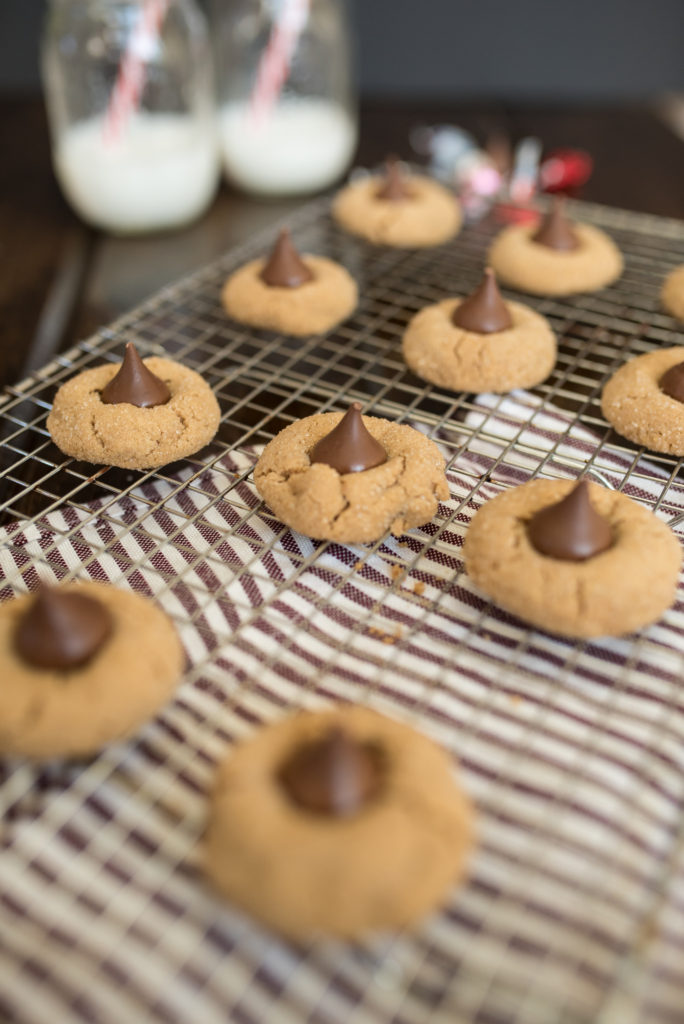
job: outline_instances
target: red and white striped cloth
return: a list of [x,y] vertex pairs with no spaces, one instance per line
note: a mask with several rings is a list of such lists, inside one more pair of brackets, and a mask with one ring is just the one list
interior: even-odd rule
[[[89,576],[154,596],[178,624],[190,663],[178,697],[138,737],[80,765],[7,765],[0,784],[5,813],[0,878],[3,983],[0,1002],[8,1020],[118,1023],[122,1020],[355,1024],[451,1024],[455,1021],[581,1022],[674,1024],[684,1004],[684,848],[680,840],[684,809],[684,589],[675,607],[640,637],[577,643],[534,631],[489,603],[463,575],[460,549],[470,516],[488,497],[528,476],[548,457],[546,472],[571,474],[597,451],[597,438],[521,391],[504,400],[482,395],[468,427],[482,428],[448,470],[451,496],[430,525],[372,549],[319,544],[282,526],[261,503],[246,472],[259,454],[245,447],[194,478],[151,479],[130,496],[85,508],[66,505],[32,525],[14,524],[2,532],[2,599],[44,577]],[[232,742],[291,709],[336,700],[364,701],[429,733],[460,759],[462,780],[479,808],[479,845],[467,884],[415,933],[349,947],[322,941],[307,949],[286,945],[216,899],[201,879],[201,840],[215,765]],[[684,483],[616,449],[599,468],[615,484],[631,469],[626,493],[651,503],[667,487],[663,509],[684,511]],[[512,430],[520,435],[505,464],[497,460]]]

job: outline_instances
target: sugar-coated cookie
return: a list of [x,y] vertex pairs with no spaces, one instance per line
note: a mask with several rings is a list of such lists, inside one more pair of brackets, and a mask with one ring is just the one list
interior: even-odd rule
[[171,697],[180,680],[185,655],[172,622],[152,602],[136,594],[98,583],[72,583],[7,601],[0,608],[0,754],[36,758],[84,756],[96,752],[109,743],[127,737],[155,714]]
[[604,387],[601,404],[603,414],[619,434],[634,442],[652,450],[680,456],[684,455],[684,392],[680,400],[665,392],[661,386],[662,376],[684,362],[684,346],[654,351],[631,359],[616,371]]
[[413,174],[401,179],[396,164],[390,164],[386,175],[374,175],[352,182],[340,191],[334,200],[332,210],[333,216],[344,229],[377,244],[401,247],[423,247],[439,245],[453,238],[461,228],[462,218],[460,206],[452,193],[442,185],[427,176]]
[[226,282],[222,291],[223,307],[231,317],[243,323],[296,336],[323,333],[347,318],[355,310],[358,300],[358,290],[355,282],[344,267],[327,258],[308,254],[300,257],[285,228],[280,234],[269,256],[251,261],[233,273]]
[[474,583],[500,606],[536,627],[571,637],[620,636],[655,622],[674,600],[681,558],[680,544],[668,526],[647,509],[620,493],[590,482],[588,494],[593,512],[607,522],[611,535],[610,546],[583,560],[570,560],[541,553],[530,539],[530,524],[536,514],[569,498],[577,486],[575,481],[534,480],[496,496],[479,509],[471,521],[464,544],[465,569]]
[[[556,344],[554,335],[546,319],[527,306],[516,302],[503,302],[491,272],[487,272],[482,283],[475,293],[466,299],[447,299],[422,309],[410,321],[403,338],[403,355],[408,366],[421,378],[444,388],[473,392],[505,392],[518,387],[530,387],[546,379],[553,368],[556,358]],[[468,306],[468,315],[459,318],[458,313]]]
[[[439,500],[447,500],[449,492],[444,470],[444,460],[436,444],[411,427],[374,417],[360,416],[360,406],[353,406],[346,414],[336,413],[316,414],[291,424],[278,434],[266,447],[255,468],[254,478],[258,491],[277,517],[292,528],[312,537],[348,543],[362,543],[377,540],[389,531],[397,534],[430,521],[437,511]],[[368,469],[350,471],[342,463],[338,469],[325,460],[313,461],[312,454],[317,445],[338,427],[368,433],[384,454],[383,462],[367,460]]]
[[662,288],[661,297],[663,304],[667,311],[679,320],[684,322],[684,265],[680,265],[672,271],[665,280]]
[[473,841],[473,813],[469,801],[454,781],[450,758],[429,739],[409,727],[363,707],[347,706],[325,712],[301,712],[265,728],[238,746],[218,769],[204,854],[206,870],[213,883],[230,900],[276,931],[302,941],[324,933],[351,940],[373,931],[409,927],[445,900],[451,887],[462,878]]
[[[64,384],[56,395],[46,424],[55,444],[63,453],[84,461],[131,469],[156,468],[194,453],[210,442],[218,430],[220,410],[211,388],[196,372],[166,358],[154,357],[141,361],[129,342],[123,364],[108,364],[84,371]],[[117,391],[110,403],[104,400],[108,389]]]
[[488,255],[491,265],[502,283],[533,294],[559,296],[599,290],[616,280],[622,274],[623,262],[621,253],[609,236],[594,226],[570,222],[565,219],[562,206],[557,200],[540,224],[515,225],[505,228],[495,239]]

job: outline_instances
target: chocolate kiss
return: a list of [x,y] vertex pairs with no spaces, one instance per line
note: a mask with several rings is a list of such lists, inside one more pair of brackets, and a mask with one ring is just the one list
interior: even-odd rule
[[532,240],[539,244],[556,251],[569,251],[574,250],[580,246],[580,242],[571,224],[565,216],[564,211],[564,199],[558,196],[554,201],[551,209],[543,220],[536,233],[532,235]]
[[86,662],[102,647],[112,630],[112,618],[104,604],[88,595],[74,592],[66,592],[56,587],[42,586],[17,625],[14,637],[14,647],[24,662],[41,669],[62,670],[77,668]]
[[569,494],[560,501],[538,511],[527,524],[529,538],[534,548],[542,554],[553,558],[570,561],[585,561],[612,546],[613,536],[611,526],[605,518],[594,510],[589,498],[589,488],[585,479],[581,479]]
[[311,463],[324,463],[329,465],[341,474],[360,472],[380,465],[387,461],[387,454],[384,448],[368,431],[361,416],[361,404],[355,401],[336,426],[315,445],[310,454]]
[[665,372],[659,381],[659,387],[665,394],[680,402],[684,402],[684,361],[675,365]]
[[291,239],[288,229],[282,229],[278,237],[269,257],[260,274],[261,279],[270,287],[279,287],[296,288],[314,279],[313,274],[302,260]]
[[169,401],[171,394],[165,382],[155,375],[145,366],[132,342],[127,342],[125,349],[124,359],[117,373],[101,391],[101,401],[106,404],[118,404],[127,403],[142,408],[152,407],[165,404]]
[[346,817],[353,815],[374,798],[380,789],[382,773],[382,758],[379,750],[371,744],[359,744],[339,726],[331,729],[322,739],[304,745],[295,751],[279,771],[278,780],[292,801],[304,809],[316,814]]
[[375,197],[382,200],[397,201],[412,198],[413,194],[412,190],[406,186],[404,177],[401,170],[399,162],[396,158],[389,158],[386,163],[385,178],[384,182],[376,192]]
[[493,270],[487,267],[481,283],[476,290],[457,306],[452,315],[452,322],[467,331],[483,334],[495,333],[513,327],[513,321],[499,290]]

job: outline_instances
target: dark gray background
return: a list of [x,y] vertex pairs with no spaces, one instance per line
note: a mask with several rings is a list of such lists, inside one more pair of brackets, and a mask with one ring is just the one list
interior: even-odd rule
[[[642,99],[664,90],[684,89],[684,0],[352,0],[351,9],[356,31],[361,90],[366,97],[390,96],[457,100],[461,98],[540,99],[552,101]],[[39,34],[47,0],[0,0],[0,92],[30,92],[39,89],[38,66]]]

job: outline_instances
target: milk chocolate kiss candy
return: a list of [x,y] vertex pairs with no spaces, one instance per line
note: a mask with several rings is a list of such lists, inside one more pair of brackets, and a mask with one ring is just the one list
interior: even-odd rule
[[267,261],[261,272],[260,276],[264,283],[271,287],[279,287],[296,288],[312,280],[314,276],[302,260],[290,237],[288,229],[282,229]]
[[42,586],[18,623],[14,637],[15,647],[22,660],[34,667],[51,670],[67,670],[77,668],[89,660],[102,646],[112,631],[112,617],[105,605],[88,595],[64,591],[59,588]]
[[377,199],[392,201],[398,201],[413,197],[413,193],[411,189],[407,187],[399,162],[396,158],[389,158],[386,163],[385,179],[384,182],[375,194]]
[[564,215],[564,201],[560,198],[555,198],[551,209],[542,222],[536,233],[532,235],[532,240],[548,248],[558,251],[571,251],[579,247],[580,242],[571,224]]
[[382,759],[380,751],[372,745],[359,743],[339,727],[334,727],[320,740],[303,745],[297,749],[281,768],[277,778],[292,801],[303,809],[318,814],[339,817],[348,817],[358,812],[378,794],[382,779]]
[[659,381],[659,387],[666,395],[684,403],[684,361],[675,365],[665,372]]
[[332,431],[326,435],[315,445],[310,454],[311,463],[324,463],[329,465],[341,474],[360,472],[382,464],[387,461],[387,453],[381,444],[373,438],[365,426],[361,414],[361,403],[355,402]]
[[155,375],[145,366],[132,342],[127,342],[125,349],[124,359],[118,372],[101,392],[101,401],[106,404],[117,404],[126,403],[143,408],[158,406],[165,404],[169,401],[171,394],[165,382]]
[[537,551],[550,557],[570,561],[583,561],[597,555],[611,546],[613,542],[613,534],[609,522],[593,508],[590,501],[588,483],[582,478],[569,494],[559,502],[542,509],[531,518],[527,525],[529,539]]
[[483,334],[495,333],[512,327],[513,321],[499,290],[493,270],[487,267],[481,283],[474,292],[458,305],[452,316],[452,322],[467,331]]

